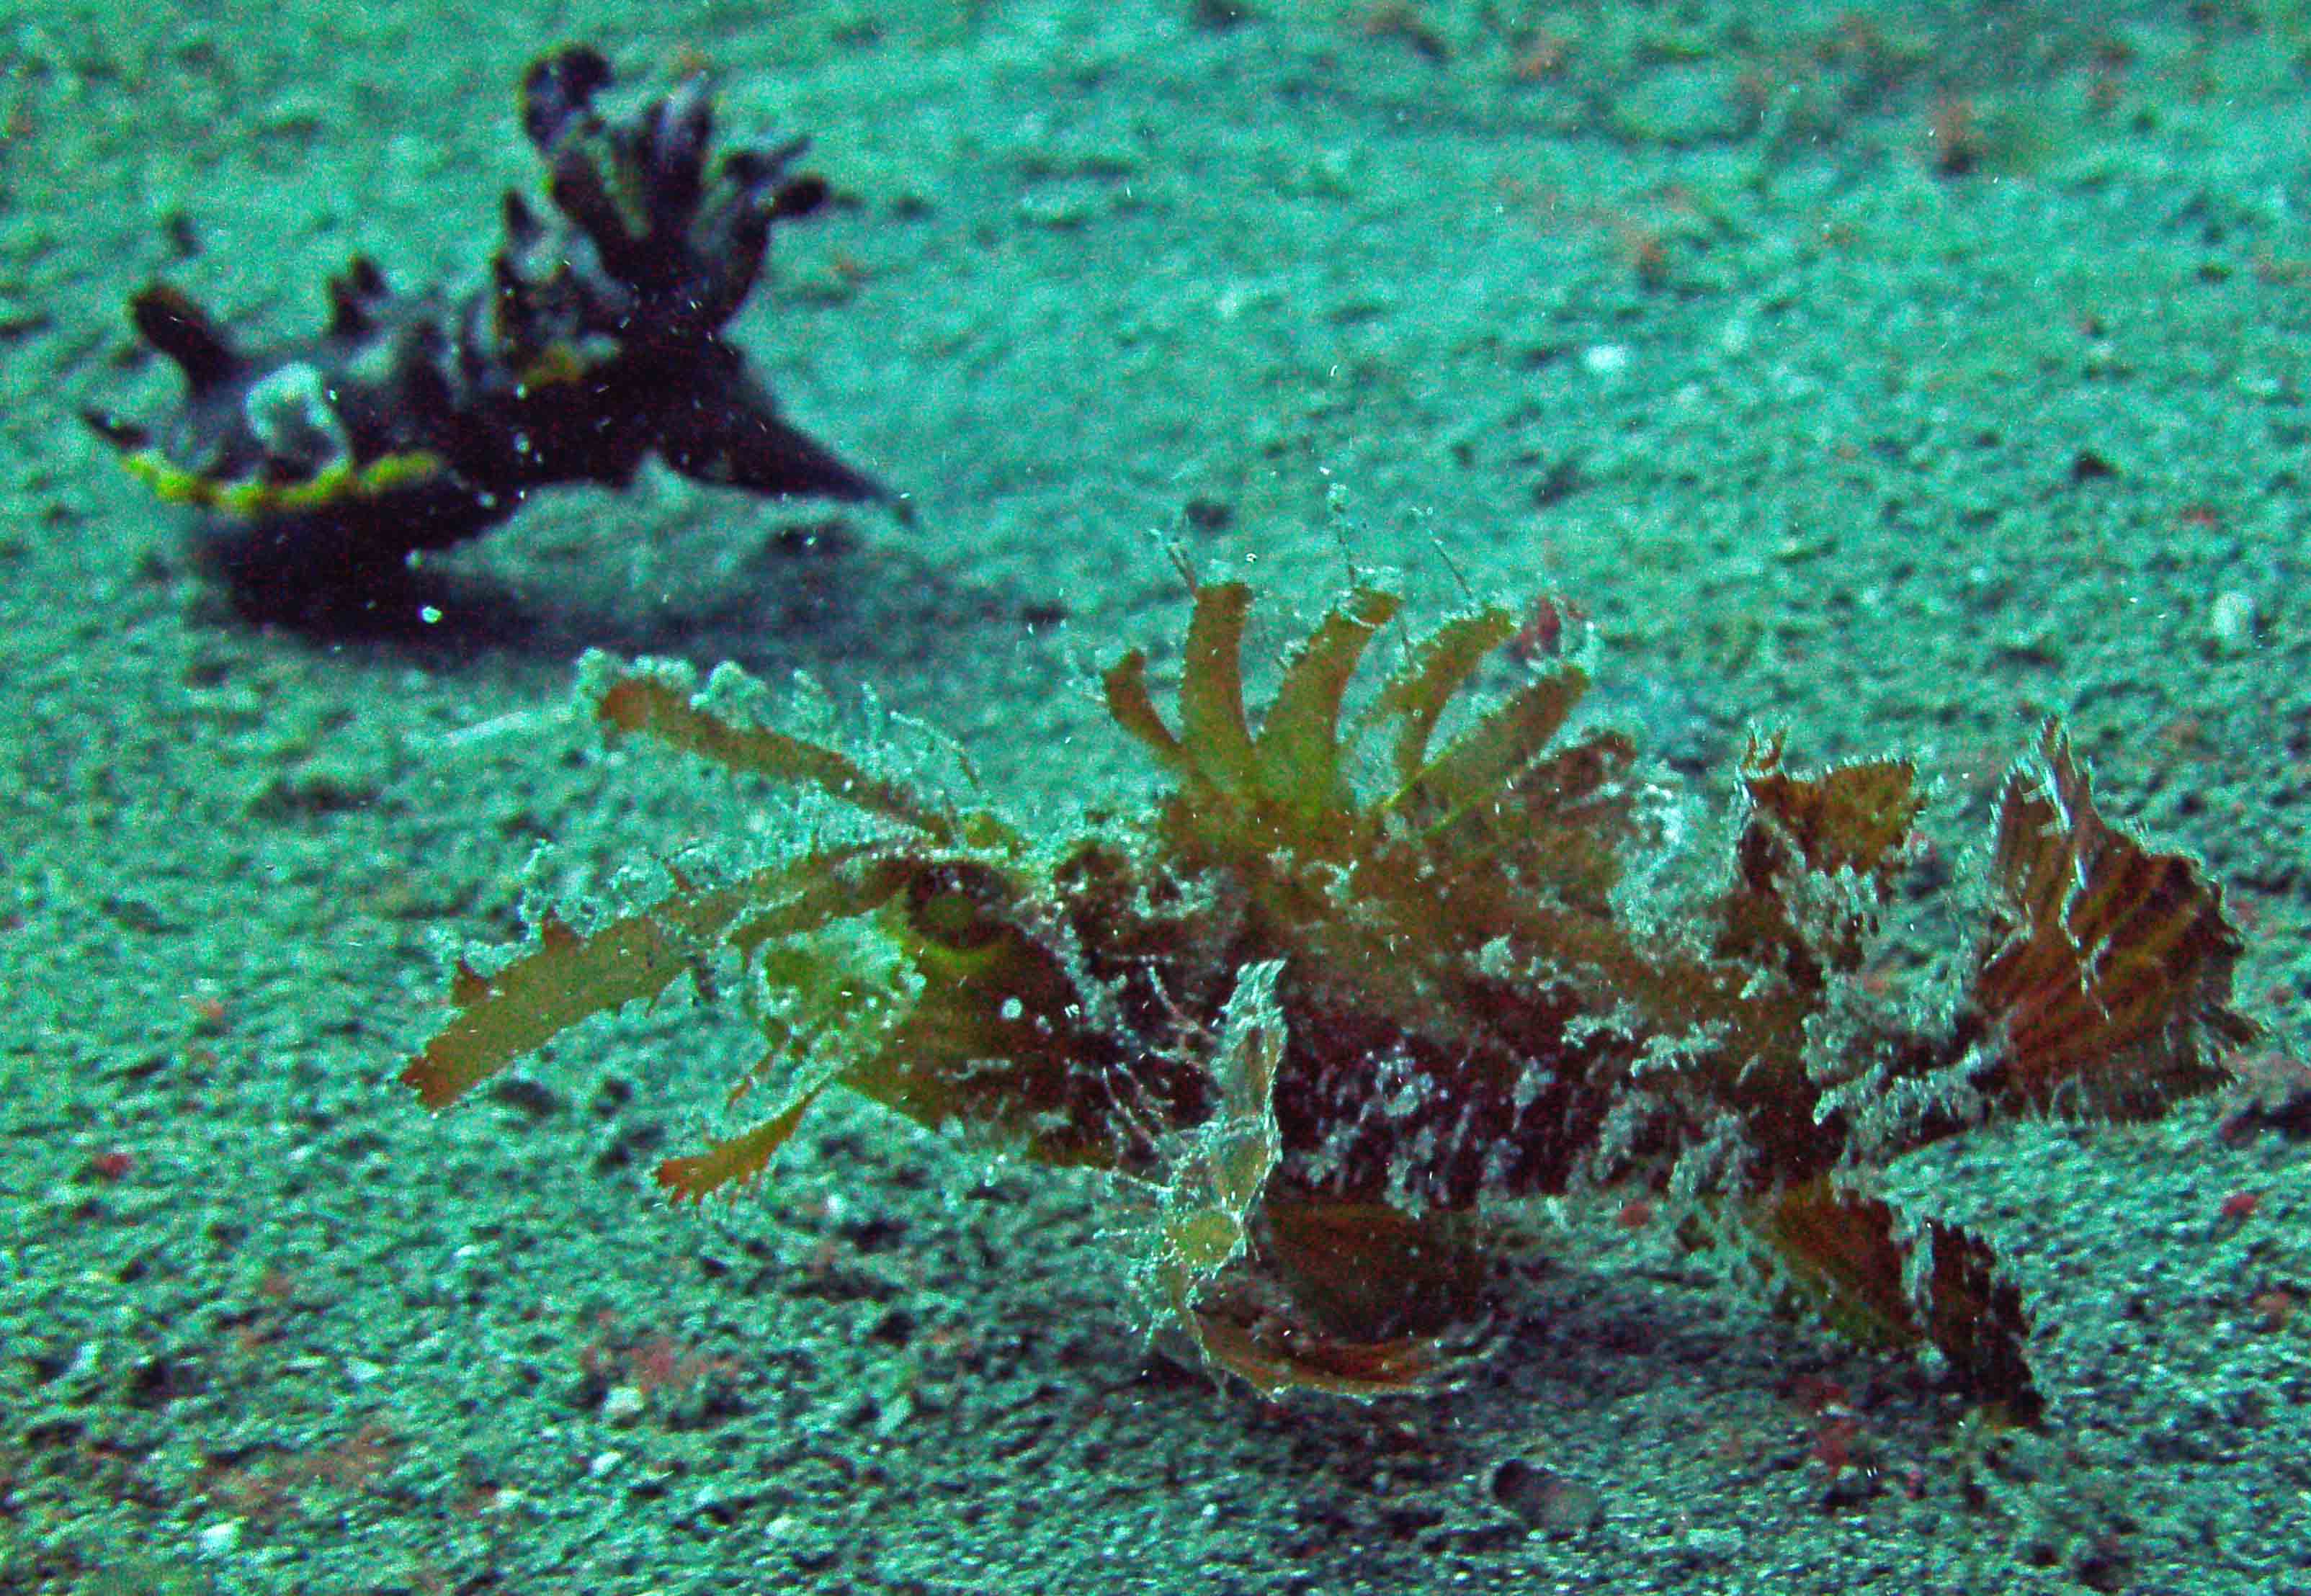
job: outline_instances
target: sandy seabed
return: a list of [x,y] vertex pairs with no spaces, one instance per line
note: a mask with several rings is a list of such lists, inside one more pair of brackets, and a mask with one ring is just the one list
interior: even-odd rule
[[[477,1107],[429,1118],[392,1078],[439,1018],[451,955],[517,939],[522,903],[598,899],[628,861],[778,828],[777,802],[643,750],[605,752],[569,697],[584,648],[738,663],[938,728],[1013,811],[1051,812],[1147,779],[1100,710],[1092,672],[1129,645],[1172,658],[1187,598],[1165,549],[1260,587],[1271,646],[1360,574],[1386,573],[1425,622],[1478,595],[1561,594],[1594,618],[1604,704],[1685,777],[1720,784],[1749,726],[1786,727],[1801,763],[1903,749],[1937,782],[1936,834],[1975,846],[2005,764],[2059,713],[2115,815],[2206,860],[2248,936],[2246,1007],[2292,1040],[2310,991],[2311,624],[2302,578],[2311,351],[2311,83],[2288,6],[1954,7],[855,0],[855,4],[265,8],[35,4],[0,29],[0,1590],[121,1592],[2311,1592],[2311,1165],[2282,1136],[2221,1143],[2211,1103],[2146,1129],[2036,1128],[1978,1138],[1889,1177],[1993,1236],[2036,1304],[2045,1433],[1990,1437],[1932,1375],[1775,1318],[1654,1232],[1569,1210],[1563,1252],[1518,1286],[1496,1352],[1462,1390],[1424,1401],[1268,1406],[1152,1350],[1126,1312],[1095,1192],[960,1151],[859,1105],[817,1114],[763,1192],[703,1215],[668,1210],[647,1179],[661,1145],[693,1140],[749,1037],[732,1014],[681,1001],[584,1030]],[[653,471],[631,492],[551,495],[452,562],[493,617],[415,642],[331,642],[241,625],[75,412],[160,413],[173,378],[127,337],[121,299],[165,275],[258,337],[310,329],[326,275],[362,249],[402,283],[471,278],[487,255],[500,188],[535,183],[511,91],[528,59],[580,39],[640,76],[677,57],[711,65],[731,128],[805,131],[842,204],[791,230],[738,333],[799,423],[908,493],[918,521],[722,497]],[[1797,1390],[1845,1389],[1867,1465],[1832,1480]]]

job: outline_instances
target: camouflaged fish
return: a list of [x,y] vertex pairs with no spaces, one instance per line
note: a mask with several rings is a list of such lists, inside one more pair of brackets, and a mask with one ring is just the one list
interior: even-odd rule
[[[519,954],[455,968],[449,1020],[402,1075],[430,1107],[446,1107],[587,1018],[658,999],[684,980],[738,999],[769,1045],[739,1066],[731,1133],[658,1168],[670,1198],[698,1200],[759,1181],[817,1101],[840,1086],[983,1149],[1105,1174],[1112,1239],[1144,1313],[1256,1390],[1373,1398],[1449,1385],[1492,1336],[1498,1269],[1545,1257],[1555,1229],[1530,1204],[1616,1195],[1666,1203],[1686,1245],[1714,1247],[1770,1300],[1887,1350],[1932,1347],[1954,1386],[2012,1421],[2039,1417],[2029,1305],[1988,1235],[1891,1191],[1881,1172],[1930,1147],[2026,1118],[2148,1122],[2226,1085],[2260,1027],[2231,1005],[2241,939],[2205,872],[2104,820],[2067,737],[2051,722],[2002,784],[1990,849],[1935,885],[1922,875],[1924,782],[1901,757],[1795,772],[1777,738],[1753,740],[1734,774],[1740,806],[1723,828],[1651,778],[1629,737],[1574,717],[1590,678],[1570,664],[1537,670],[1487,700],[1477,685],[1520,635],[1519,612],[1497,606],[1445,621],[1351,708],[1353,678],[1401,605],[1374,588],[1348,594],[1287,658],[1262,717],[1244,696],[1245,584],[1196,583],[1172,716],[1157,709],[1145,652],[1125,653],[1103,677],[1110,715],[1170,779],[1150,807],[1104,803],[1078,832],[952,803],[842,749],[725,712],[754,695],[733,667],[703,691],[685,667],[589,658],[581,693],[600,724],[852,810],[854,827],[803,827],[798,850],[708,877],[663,866],[657,887],[575,923],[546,911]],[[1927,963],[1903,956],[1897,917],[1943,924],[1958,937]]]
[[397,293],[372,261],[358,257],[328,285],[329,321],[318,337],[246,353],[190,298],[166,284],[144,288],[128,304],[136,333],[182,370],[188,388],[181,413],[156,432],[95,412],[85,418],[161,498],[210,513],[200,547],[248,612],[306,617],[401,582],[411,554],[451,547],[509,518],[532,489],[576,482],[625,485],[652,452],[685,476],[765,494],[807,494],[850,501],[887,500],[886,489],[786,423],[740,351],[720,336],[759,278],[772,223],[812,213],[828,194],[822,179],[788,173],[806,142],[727,150],[708,171],[713,114],[704,77],[694,74],[624,118],[606,121],[592,103],[614,75],[601,53],[579,46],[534,63],[520,87],[521,123],[547,165],[553,215],[543,220],[514,192],[503,200],[504,238],[484,285],[459,298]]

